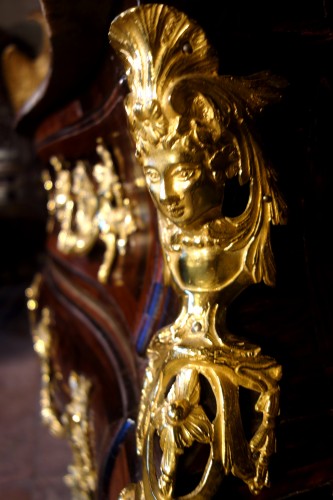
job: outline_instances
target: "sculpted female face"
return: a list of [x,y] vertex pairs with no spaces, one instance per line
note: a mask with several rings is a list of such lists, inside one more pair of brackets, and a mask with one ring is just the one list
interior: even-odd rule
[[216,182],[209,168],[204,161],[204,157],[185,155],[178,151],[158,151],[143,160],[143,168],[147,185],[157,208],[164,216],[182,228],[192,229],[220,216],[223,194],[222,186]]

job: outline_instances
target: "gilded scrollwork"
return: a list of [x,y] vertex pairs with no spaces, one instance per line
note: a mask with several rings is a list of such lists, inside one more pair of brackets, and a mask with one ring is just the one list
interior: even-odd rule
[[97,484],[97,474],[91,444],[92,440],[93,430],[89,420],[89,408],[90,394],[92,386],[91,381],[85,377],[74,372],[71,372],[69,378],[69,384],[71,400],[61,418],[62,423],[68,436],[73,455],[73,464],[68,467],[68,474],[64,477],[65,483],[71,488],[73,500],[91,500],[95,497],[95,493]]
[[56,219],[60,227],[57,239],[57,246],[61,252],[71,255],[87,255],[98,241],[103,242],[105,249],[103,261],[98,270],[98,279],[103,283],[107,282],[112,266],[117,254],[125,255],[129,237],[137,228],[131,204],[129,198],[125,196],[123,186],[115,170],[111,154],[99,138],[96,149],[100,161],[93,166],[80,160],[76,162],[75,167],[71,170],[61,158],[55,156],[50,159],[55,175],[55,179],[50,190],[50,177],[44,173],[45,180],[44,184],[50,193],[48,205],[51,220]]
[[91,381],[84,376],[72,371],[69,376],[68,383],[70,400],[63,410],[59,410],[55,400],[56,381],[63,380],[62,374],[54,369],[52,361],[52,350],[54,346],[52,334],[52,313],[49,307],[43,307],[39,312],[39,289],[42,278],[40,273],[37,273],[31,286],[26,289],[27,307],[29,312],[31,329],[33,338],[34,348],[40,359],[41,377],[40,402],[40,413],[43,424],[47,426],[53,436],[60,438],[66,438],[70,444],[73,455],[73,462],[68,468],[68,473],[63,480],[71,488],[73,500],[92,500],[95,496],[97,481],[97,475],[94,455],[92,450],[93,434],[92,426],[89,420],[89,408],[92,385]]
[[[275,172],[264,156],[254,131],[254,116],[267,104],[280,98],[283,81],[265,72],[247,77],[220,76],[214,51],[199,25],[174,8],[160,4],[149,4],[129,9],[112,21],[109,34],[110,42],[124,65],[129,89],[125,104],[130,128],[136,145],[136,153],[157,211],[167,282],[176,289],[182,304],[180,313],[172,324],[155,333],[147,350],[148,363],[145,375],[137,424],[137,449],[143,460],[142,481],[124,488],[119,497],[135,499],[212,498],[225,476],[232,474],[246,483],[254,495],[270,484],[268,470],[270,456],[275,450],[275,421],[279,411],[279,383],[282,373],[281,366],[272,358],[261,354],[261,348],[233,334],[227,327],[226,315],[228,306],[241,291],[251,284],[262,282],[274,286],[275,266],[270,240],[270,225],[286,223],[286,206],[277,186]],[[193,462],[198,446],[207,450],[201,454],[199,479],[189,492],[183,493],[180,476],[189,450]],[[246,205],[234,216],[229,215],[224,206],[225,193],[231,180],[248,189]],[[248,410],[250,423],[257,422],[250,432],[246,428],[239,392],[248,390],[254,403]],[[156,453],[156,438],[160,445],[160,459]]]
[[200,393],[199,374],[197,370],[193,369],[182,369],[177,375],[175,382],[172,385],[162,405],[156,407],[156,410],[152,412],[152,421],[155,428],[160,439],[160,445],[162,450],[161,469],[161,474],[159,480],[159,487],[161,491],[166,497],[170,496],[172,489],[172,479],[175,474],[176,465],[178,456],[183,454],[185,448],[191,447],[194,441],[201,443],[208,443],[212,440],[213,430],[212,425],[199,403],[200,399]]
[[59,414],[54,403],[54,393],[53,380],[55,376],[52,369],[50,361],[51,357],[52,341],[50,328],[51,320],[51,313],[48,307],[43,307],[40,313],[40,318],[37,317],[39,288],[41,280],[41,274],[37,273],[31,286],[26,289],[27,305],[30,317],[30,321],[34,350],[38,355],[40,360],[41,380],[40,396],[41,416],[43,424],[47,426],[52,434],[57,437],[65,437],[65,432]]

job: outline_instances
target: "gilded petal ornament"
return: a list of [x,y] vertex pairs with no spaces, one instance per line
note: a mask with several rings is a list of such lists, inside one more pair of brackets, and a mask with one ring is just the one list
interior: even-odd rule
[[169,449],[172,443],[180,452],[183,448],[191,446],[195,440],[199,442],[209,442],[212,431],[211,424],[199,403],[200,390],[198,374],[195,370],[182,370],[167,395],[164,405],[158,409],[153,418],[157,431],[161,436],[161,447],[163,451]]

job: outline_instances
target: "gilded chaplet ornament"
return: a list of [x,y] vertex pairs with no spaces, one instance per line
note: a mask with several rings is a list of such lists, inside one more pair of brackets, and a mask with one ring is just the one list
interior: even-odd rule
[[[282,368],[273,358],[263,355],[260,348],[229,332],[226,323],[226,310],[231,301],[247,286],[256,283],[274,284],[275,269],[270,240],[270,224],[285,223],[286,206],[277,189],[275,172],[265,159],[252,130],[253,115],[268,103],[279,98],[280,80],[264,73],[242,78],[218,75],[218,61],[202,29],[184,14],[171,7],[159,4],[150,4],[127,10],[112,22],[109,34],[111,44],[125,66],[129,92],[125,104],[138,160],[142,166],[147,185],[157,210],[160,236],[165,262],[165,278],[178,292],[182,304],[180,314],[172,324],[155,333],[147,350],[148,364],[145,374],[137,426],[137,450],[143,462],[142,480],[125,488],[119,497],[141,499],[208,499],[216,493],[224,477],[231,474],[246,483],[253,495],[269,484],[268,469],[270,455],[275,451],[275,419],[279,412],[279,384]],[[224,194],[228,181],[235,178],[249,189],[247,204],[241,214],[233,217],[224,214]],[[256,394],[253,411],[260,421],[250,437],[245,431],[239,396],[242,387]]]

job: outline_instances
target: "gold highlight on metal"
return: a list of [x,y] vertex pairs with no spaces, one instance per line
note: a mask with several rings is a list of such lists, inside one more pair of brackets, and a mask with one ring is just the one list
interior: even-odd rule
[[69,379],[71,402],[66,406],[66,410],[61,419],[69,439],[74,459],[73,464],[68,467],[68,473],[64,479],[66,484],[71,488],[73,500],[91,500],[95,498],[95,494],[97,483],[97,476],[91,444],[93,431],[89,421],[89,407],[90,393],[92,385],[90,381],[83,376],[71,371]]
[[129,237],[137,228],[130,200],[124,196],[123,186],[116,173],[111,155],[99,138],[96,150],[101,161],[94,165],[89,174],[89,165],[82,161],[77,161],[72,171],[64,165],[63,161],[57,157],[51,157],[50,162],[55,172],[55,180],[50,190],[50,179],[44,172],[43,177],[45,187],[50,193],[48,207],[51,220],[56,218],[60,225],[60,229],[57,240],[57,246],[61,252],[71,255],[87,255],[98,241],[102,241],[105,246],[104,258],[98,272],[98,280],[103,283],[107,282],[112,266],[117,254],[125,255]]
[[41,380],[40,396],[41,416],[42,421],[49,429],[51,434],[57,437],[64,437],[65,433],[60,418],[59,412],[56,410],[54,402],[54,392],[53,381],[56,375],[53,372],[50,361],[51,357],[52,342],[50,326],[51,322],[51,313],[48,307],[44,307],[40,312],[40,318],[38,312],[39,290],[42,278],[40,273],[36,273],[33,282],[26,290],[27,306],[29,313],[29,317],[34,349],[38,355],[40,360]]
[[[147,350],[148,364],[145,374],[137,426],[137,449],[143,460],[142,482],[128,486],[119,494],[122,499],[208,499],[217,492],[224,477],[231,474],[245,482],[254,495],[269,484],[268,464],[275,447],[275,419],[279,412],[279,381],[282,369],[273,358],[263,355],[260,348],[230,332],[227,326],[227,307],[242,290],[254,283],[274,284],[275,269],[270,240],[270,225],[285,223],[286,206],[276,186],[276,175],[265,158],[253,131],[253,117],[266,104],[280,98],[282,81],[265,73],[239,78],[218,75],[218,61],[202,29],[184,14],[171,7],[159,4],[138,6],[124,12],[112,22],[109,34],[110,42],[125,67],[129,90],[126,105],[130,128],[136,145],[136,154],[158,213],[160,237],[164,256],[166,281],[174,286],[181,300],[181,312],[174,322],[154,335]],[[246,203],[235,215],[230,215],[223,200],[232,180],[248,193]],[[252,400],[244,415],[239,393],[247,392]]]
[[40,319],[38,313],[39,288],[41,281],[41,275],[37,273],[31,286],[26,289],[27,306],[29,311],[34,348],[40,359],[41,373],[41,387],[40,394],[41,416],[43,424],[47,426],[53,436],[60,438],[66,438],[70,444],[73,455],[73,464],[68,466],[68,473],[63,480],[71,488],[73,500],[94,500],[97,483],[97,475],[92,448],[92,441],[93,431],[89,419],[89,406],[92,384],[87,378],[72,371],[68,379],[70,401],[62,413],[57,410],[55,400],[55,380],[61,380],[63,375],[52,368],[52,315],[49,307],[43,307],[40,312]]
[[32,331],[33,335],[34,347],[35,352],[39,355],[41,370],[41,385],[40,394],[41,416],[42,421],[49,429],[52,435],[59,437],[65,437],[65,431],[61,422],[59,413],[56,411],[54,403],[54,394],[53,381],[55,377],[50,363],[51,355],[52,341],[50,329],[51,315],[50,310],[45,306],[41,311],[41,317],[39,321]]

